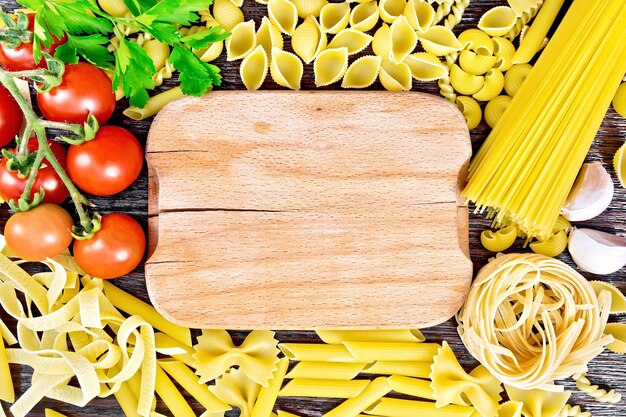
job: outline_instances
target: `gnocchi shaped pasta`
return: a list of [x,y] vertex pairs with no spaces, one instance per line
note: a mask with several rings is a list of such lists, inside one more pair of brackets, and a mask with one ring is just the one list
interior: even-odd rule
[[253,91],[259,89],[263,83],[266,77],[268,69],[268,58],[263,47],[259,45],[242,61],[240,68],[240,76],[247,89]]
[[380,15],[383,21],[390,24],[394,22],[396,18],[402,15],[406,6],[407,2],[406,0],[379,0]]
[[349,24],[352,29],[364,32],[371,30],[377,24],[380,17],[377,1],[369,1],[358,5],[352,9],[350,16]]
[[238,7],[229,0],[215,0],[213,6],[213,18],[218,22],[220,26],[229,31],[233,30],[235,26],[244,21],[244,15],[240,8]]
[[413,78],[417,80],[426,82],[440,79],[444,77],[448,76],[448,68],[435,56],[431,54],[423,52],[408,55],[404,61],[409,67]]
[[348,65],[348,50],[345,46],[341,48],[331,49],[326,49],[319,54],[314,63],[315,83],[317,87],[329,85],[338,81],[345,75]]
[[412,77],[410,67],[405,63],[401,63],[397,64],[392,61],[387,60],[383,60],[380,66],[379,79],[384,88],[389,91],[407,91],[411,89],[412,85]]
[[468,29],[463,32],[459,35],[458,40],[466,47],[470,50],[482,55],[494,55],[494,42],[491,37],[481,30],[477,29]]
[[477,100],[482,101],[487,101],[491,100],[495,98],[500,94],[504,87],[504,76],[500,70],[492,69],[485,75],[484,80],[484,84],[482,88],[476,93],[472,96]]
[[299,17],[304,19],[310,16],[316,17],[320,15],[321,10],[324,6],[328,4],[328,0],[291,0],[296,7],[297,11]]
[[330,3],[323,7],[320,13],[320,26],[325,33],[336,34],[347,27],[350,17],[350,7],[349,3],[346,2],[342,3]]
[[391,60],[391,30],[389,26],[384,22],[381,27],[377,30],[374,36],[372,43],[372,47],[374,54],[381,57],[385,60]]
[[282,49],[283,47],[283,39],[282,35],[280,31],[267,17],[263,17],[262,22],[256,34],[257,44],[262,46],[266,52],[267,56],[271,56],[272,48],[275,47]]
[[517,17],[513,9],[507,6],[498,6],[500,7],[495,7],[485,13],[479,21],[478,28],[482,30],[490,36],[497,37],[507,34],[515,25],[517,21]]
[[295,30],[291,41],[292,47],[295,53],[307,64],[313,61],[321,51],[325,49],[327,45],[327,36],[322,30],[315,17],[310,16],[299,26]]
[[274,47],[272,51],[272,59],[270,67],[270,72],[274,81],[281,86],[295,90],[299,90],[303,73],[303,65],[301,60],[294,54]]
[[455,90],[464,95],[473,95],[482,89],[484,85],[484,77],[471,74],[462,70],[458,65],[454,64],[450,71],[450,81]]
[[290,0],[268,0],[268,14],[270,19],[280,31],[288,35],[292,35],[296,27],[298,20],[298,15],[296,7]]
[[373,84],[377,79],[382,59],[380,56],[365,56],[356,60],[348,67],[341,86],[344,88],[365,88]]
[[420,33],[425,33],[435,22],[435,11],[428,1],[420,0],[409,0],[404,10],[404,15],[411,26]]
[[441,26],[432,26],[425,34],[419,35],[420,42],[425,51],[433,54],[437,56],[443,56],[455,51],[459,51],[463,48],[463,44],[458,40],[451,30]]
[[349,55],[355,54],[366,48],[372,41],[373,37],[360,31],[352,29],[344,29],[337,34],[328,45],[328,48],[337,48],[344,47],[348,48]]
[[230,37],[226,39],[227,60],[232,61],[245,58],[248,54],[252,52],[256,46],[256,41],[255,24],[254,20],[250,20],[239,24],[232,30],[232,33]]
[[463,115],[467,123],[469,130],[475,129],[479,124],[482,119],[482,111],[478,103],[473,98],[465,96],[458,96],[456,102],[457,106]]
[[418,38],[416,32],[409,24],[405,16],[401,16],[395,20],[391,26],[391,58],[396,63],[402,62],[416,47]]

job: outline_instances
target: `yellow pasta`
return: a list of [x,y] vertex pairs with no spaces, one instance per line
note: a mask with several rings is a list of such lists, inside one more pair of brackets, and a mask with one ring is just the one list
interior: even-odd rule
[[412,76],[410,67],[405,63],[395,64],[394,62],[387,60],[383,60],[381,63],[379,75],[379,80],[384,88],[389,91],[409,91],[412,87]]
[[508,0],[508,3],[514,12],[517,17],[521,16],[525,13],[527,13],[533,8],[538,6],[541,2],[541,0]]
[[240,417],[250,417],[255,403],[258,397],[262,385],[257,384],[249,378],[240,369],[232,369],[216,380],[214,385],[210,386],[209,389],[218,399],[228,404],[239,408],[240,412]]
[[626,313],[626,296],[614,285],[610,283],[603,281],[591,281],[590,283],[594,290],[597,296],[603,291],[608,291],[611,295],[611,303],[610,314],[619,314]]
[[469,95],[475,94],[481,90],[485,84],[485,80],[483,76],[479,76],[468,73],[462,70],[458,65],[454,64],[450,71],[450,81],[455,90],[462,94]]
[[45,417],[66,417],[65,415],[50,409],[46,408],[45,411]]
[[259,44],[242,62],[240,68],[240,76],[244,84],[249,91],[254,91],[260,88],[266,77],[268,70],[268,58],[263,47]]
[[563,409],[558,416],[559,417],[592,417],[590,412],[583,412],[580,407],[581,406],[572,406],[568,404],[566,404],[566,405]]
[[608,323],[605,328],[605,333],[614,337],[615,340],[606,347],[613,353],[622,354],[626,354],[626,324],[622,323]]
[[289,365],[289,360],[286,358],[281,358],[277,364],[277,368],[272,377],[269,383],[266,387],[262,387],[259,393],[258,397],[251,414],[251,417],[270,417],[272,414],[272,410],[275,404]]
[[123,0],[98,0],[98,4],[102,10],[111,15],[118,18],[123,18],[127,16],[130,12],[128,8],[125,4]]
[[364,363],[346,363],[324,362],[314,362],[305,361],[301,362],[298,362],[290,372],[286,376],[287,379],[305,379],[350,380],[356,377],[363,369],[368,364]]
[[366,32],[374,28],[378,22],[380,15],[377,1],[371,1],[362,3],[353,8],[350,14],[349,24],[352,29],[364,32]]
[[[143,120],[153,116],[170,103],[185,97],[179,87],[170,89],[151,97],[143,108],[132,106],[122,112],[124,115],[134,120]],[[177,337],[187,337],[183,334],[184,330],[189,330],[181,327],[177,329],[172,328],[171,331],[176,331],[180,335]],[[159,321],[167,322],[163,317]],[[160,330],[163,330],[154,324],[152,325]],[[191,337],[190,334],[188,343],[191,344]],[[173,336],[174,337],[172,333],[167,333]],[[159,323],[164,325],[164,323]]]
[[498,410],[498,417],[522,417],[522,413],[523,403],[518,401],[508,401],[501,404]]
[[503,72],[508,71],[513,65],[512,61],[516,50],[514,45],[508,39],[500,37],[493,38],[494,50],[494,54],[497,59],[493,67]]
[[623,117],[626,117],[626,83],[622,83],[618,88],[616,93],[612,101],[613,106],[616,112]]
[[467,49],[462,51],[459,56],[459,66],[467,73],[475,75],[483,75],[494,67],[497,59],[494,55],[482,55]]
[[274,47],[272,51],[272,58],[270,66],[270,71],[272,78],[278,85],[294,90],[299,90],[303,73],[303,65],[301,60],[294,54]]
[[[256,34],[256,41],[257,45],[261,45],[264,49],[267,56],[270,57],[272,53],[272,48],[275,47],[279,49],[283,49],[283,38],[281,33],[279,29],[265,16],[262,18],[262,22]],[[295,31],[294,36],[295,38]]]
[[397,375],[421,378],[429,378],[431,370],[432,361],[428,362],[419,362],[399,361],[395,362],[391,361],[378,361],[363,368],[363,373],[366,373],[378,375]]
[[463,115],[470,130],[475,129],[479,125],[482,118],[482,111],[478,103],[473,98],[465,96],[458,96],[457,99],[456,104],[459,109]]
[[328,4],[328,0],[292,0],[297,9],[297,13],[299,17],[305,19],[310,16],[315,17],[319,16],[323,7]]
[[327,46],[327,36],[322,30],[317,20],[313,17],[308,17],[302,24],[297,27],[291,40],[291,44],[296,54],[307,64],[313,61]]
[[385,60],[391,60],[391,30],[389,26],[384,22],[379,29],[375,33],[372,42],[372,49],[375,55],[379,56]]
[[368,384],[370,380],[333,380],[311,379],[291,379],[278,394],[284,397],[309,397],[332,398],[353,398],[363,391]]
[[436,400],[433,389],[431,387],[431,381],[423,379],[413,378],[397,375],[392,375],[387,380],[394,392],[420,398],[432,400]]
[[366,386],[366,388],[356,396],[348,399],[338,406],[324,415],[324,417],[356,417],[358,416],[375,402],[390,392],[392,388],[389,383],[387,378],[377,378]]
[[485,81],[483,86],[480,91],[476,93],[472,96],[477,100],[482,101],[489,101],[495,99],[500,94],[504,87],[504,76],[501,71],[496,69],[492,69],[485,75],[484,80]]
[[514,97],[526,79],[533,67],[529,64],[521,64],[512,66],[505,74],[505,79],[504,88],[509,96]]
[[321,52],[314,61],[315,84],[319,87],[332,84],[338,81],[343,77],[347,70],[348,64],[348,49],[344,47],[343,48],[331,49],[327,49]]
[[379,2],[380,16],[384,22],[391,24],[400,16],[402,15],[406,6],[407,2],[406,0],[380,0]]
[[218,22],[220,26],[226,30],[231,31],[236,26],[244,21],[244,15],[240,8],[238,7],[229,0],[215,0],[212,7],[214,20]]
[[468,29],[461,33],[458,38],[462,45],[468,49],[484,56],[490,56],[494,54],[494,42],[491,37],[484,32],[478,29]]
[[504,113],[506,109],[509,105],[512,99],[506,95],[500,95],[489,102],[485,108],[484,116],[487,123],[491,128],[494,128]]
[[565,406],[570,396],[571,392],[552,392],[535,389],[533,390],[522,390],[506,385],[506,390],[509,397],[512,401],[523,403],[522,412],[523,416],[532,417],[556,416]]
[[563,5],[564,0],[544,0],[543,4],[528,31],[520,42],[520,45],[513,59],[514,64],[528,63],[542,47],[543,42]]
[[448,68],[435,56],[428,53],[421,52],[407,56],[403,62],[409,66],[412,76],[419,81],[432,81],[437,80],[448,75]]
[[[608,391],[600,388],[596,385],[592,385],[586,374],[583,373],[575,377],[576,387],[581,391],[601,403],[607,403],[614,404],[620,402],[622,398],[621,394],[612,389]],[[607,327],[611,325],[609,324]]]
[[510,7],[504,6],[499,6],[491,9],[482,16],[477,27],[489,35],[495,37],[502,36],[508,33],[515,25],[517,21],[517,17],[514,11]]
[[240,23],[232,29],[232,35],[226,39],[225,44],[227,55],[227,60],[232,61],[242,59],[249,55],[254,50],[257,45],[255,28],[255,24],[254,20],[248,20],[250,21]]
[[359,362],[344,345],[313,344],[301,343],[282,343],[277,345],[284,355],[291,360],[300,361],[329,362]]
[[295,4],[288,0],[268,0],[268,15],[272,23],[274,23],[279,30],[288,35],[292,35],[298,22],[298,14]]
[[341,84],[342,88],[366,88],[375,82],[378,76],[379,71],[382,58],[378,56],[370,56],[372,55],[362,57],[354,61],[348,68]]
[[126,417],[141,417],[137,412],[138,403],[137,405],[137,399],[129,387],[128,383],[122,383],[114,393],[115,398],[120,406]]
[[420,35],[419,39],[421,44],[425,51],[438,56],[443,56],[454,52],[459,51],[463,48],[463,44],[458,40],[451,30],[441,26],[433,26],[425,33]]
[[9,364],[5,348],[4,341],[2,337],[0,337],[0,400],[2,400],[11,403],[15,402],[15,394],[10,372]]
[[319,22],[323,32],[332,34],[336,34],[347,27],[350,19],[350,12],[351,12],[349,3],[346,2],[342,3],[329,3],[321,9]]
[[411,27],[421,33],[425,33],[434,23],[435,15],[435,11],[429,3],[423,0],[409,0],[405,8],[403,13]]
[[220,41],[211,44],[208,48],[198,50],[194,50],[194,54],[203,62],[211,62],[218,58],[221,54],[224,48],[224,41]]
[[348,54],[352,55],[362,51],[364,49],[371,43],[373,37],[360,31],[352,29],[344,29],[335,35],[331,42],[328,45],[328,49],[344,47],[348,48]]
[[390,28],[391,48],[391,60],[397,64],[403,62],[407,56],[411,54],[416,47],[418,38],[416,32],[409,24],[405,16],[399,16],[393,23]]
[[402,329],[400,330],[316,330],[317,335],[326,343],[331,344],[339,344],[347,341],[366,342],[424,342],[425,338],[419,329]]
[[430,361],[437,353],[439,345],[435,343],[386,342],[344,342],[344,345],[348,350],[358,361],[369,362],[382,360],[393,361],[412,361],[419,362]]
[[470,417],[476,410],[472,407],[466,406],[450,405],[443,407],[436,407],[434,402],[430,402],[409,400],[390,398],[385,397],[379,400],[365,410],[366,414],[372,414],[383,417],[413,417],[417,416],[424,417]]
[[157,71],[164,67],[166,62],[170,55],[170,50],[168,45],[157,40],[153,39],[143,44],[142,47],[146,52],[150,58],[153,62]]
[[551,236],[549,239],[541,241],[537,241],[530,243],[530,247],[533,252],[547,256],[551,257],[555,257],[559,255],[564,251],[567,246],[568,242],[568,238],[566,233],[563,229],[557,233]]
[[481,243],[486,249],[492,252],[501,252],[511,247],[517,238],[518,232],[516,226],[510,226],[494,231],[486,230],[481,233]]

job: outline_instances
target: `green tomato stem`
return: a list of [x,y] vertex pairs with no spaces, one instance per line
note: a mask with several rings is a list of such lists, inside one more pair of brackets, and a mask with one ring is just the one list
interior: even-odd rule
[[23,192],[21,198],[26,201],[30,202],[30,194],[39,169],[42,163],[45,156],[43,152],[38,152],[35,160],[31,168],[29,176]]
[[56,122],[45,120],[40,120],[40,124],[45,128],[53,129],[70,131],[78,135],[82,135],[82,127],[78,125],[66,123]]

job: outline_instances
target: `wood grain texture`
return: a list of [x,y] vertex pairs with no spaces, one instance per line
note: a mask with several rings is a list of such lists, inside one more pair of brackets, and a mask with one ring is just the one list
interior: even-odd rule
[[[626,190],[618,185],[612,165],[612,157],[626,139],[626,120],[610,108],[586,161],[600,161],[615,179],[616,191],[614,200],[608,209],[597,218],[579,224],[580,227],[589,227],[626,236]],[[95,203],[102,214],[113,212],[125,212],[140,220],[147,231],[148,217],[148,171],[146,168],[135,184],[114,198],[91,197],[91,201]],[[589,377],[596,384],[626,393],[626,356],[605,352],[590,363]],[[44,400],[30,415],[34,417],[42,417],[47,406],[73,417],[124,417],[114,398],[95,399],[85,408],[72,407],[52,400]],[[465,349],[456,331],[456,322],[452,319],[423,332],[430,341],[448,341],[463,366],[469,371],[477,363]],[[280,398],[276,407],[302,416],[319,417],[338,404],[341,400],[295,398]],[[573,391],[570,403],[579,405],[595,417],[621,417],[626,415],[626,401],[622,400],[619,404],[601,404],[577,391],[573,382],[569,380],[562,383],[568,389]],[[470,226],[469,241],[475,271],[482,267],[493,254],[485,250],[480,243],[480,234],[490,223],[484,216],[473,213],[474,206],[470,206]],[[453,30],[458,34],[466,29],[475,27],[481,15],[491,7],[506,5],[506,0],[473,0],[463,16],[463,22]],[[129,105],[126,101],[121,101],[115,114],[109,123],[127,128],[137,135],[144,143],[152,120],[136,122],[122,116],[121,111]],[[115,284],[148,302],[143,266]],[[222,56],[216,63],[221,67],[224,80],[221,90],[240,90],[244,88],[239,78],[239,62],[228,62]],[[320,342],[315,333],[308,331],[279,331],[276,336],[281,342]],[[30,386],[31,370],[27,367],[12,366],[14,382],[19,395]],[[626,293],[626,268],[609,276],[599,276],[583,273],[587,278],[604,280],[612,283]],[[266,7],[252,1],[246,1],[243,8],[247,17],[257,20],[257,27],[266,11]],[[470,133],[475,153],[491,130],[484,122]],[[437,83],[421,83],[414,81],[413,90],[438,95]],[[315,89],[312,66],[306,65],[302,86],[306,90]],[[7,11],[17,6],[13,0],[0,0],[0,5]],[[204,410],[193,399],[186,395],[196,414],[200,415]],[[241,343],[247,332],[237,331],[232,333],[235,343]],[[280,88],[268,76],[263,89],[275,89]],[[527,251],[519,241],[508,252]],[[566,252],[558,258],[571,265],[575,266]],[[611,322],[626,322],[626,316],[611,316]],[[0,219],[5,221],[9,214],[4,206],[0,211]],[[163,88],[169,88],[178,84],[175,79],[166,82]],[[166,415],[171,415],[159,401],[158,410]],[[238,417],[238,410],[227,413],[228,417]],[[219,121],[211,119],[206,122],[219,127]],[[370,90],[381,90],[380,84],[376,83]],[[371,54],[371,49],[367,48],[362,54]],[[3,320],[8,318],[0,312]],[[339,88],[331,85],[328,89]]]
[[[454,106],[432,95],[371,92],[215,92],[201,99],[185,99],[171,104],[157,116],[148,135],[147,158],[154,175],[148,191],[155,199],[158,232],[149,234],[159,243],[146,265],[146,279],[152,302],[165,316],[182,325],[198,328],[259,329],[371,328],[426,327],[445,321],[456,313],[468,291],[472,271],[467,242],[467,207],[459,203],[459,178],[464,178],[471,151],[469,136],[463,117]],[[205,123],[209,115],[221,121],[219,131]]]

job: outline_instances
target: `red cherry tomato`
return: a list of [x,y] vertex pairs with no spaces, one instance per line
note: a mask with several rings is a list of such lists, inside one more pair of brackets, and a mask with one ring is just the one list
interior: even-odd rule
[[23,114],[17,102],[8,90],[1,85],[0,86],[0,148],[7,146],[12,141],[19,132],[23,121]]
[[74,222],[68,212],[59,206],[51,204],[43,204],[25,212],[20,212],[10,217],[5,226],[5,235],[7,246],[17,256],[25,260],[34,261],[39,261],[59,255],[68,248],[72,240],[71,230]]
[[[32,43],[22,43],[17,48],[11,49],[4,45],[0,41],[0,65],[7,69],[9,71],[18,71],[31,70],[39,68],[46,68],[46,61],[42,58],[39,63],[35,63],[33,53],[33,47]],[[61,39],[53,38],[53,42],[48,49],[42,45],[42,53],[45,52],[51,55],[54,55],[56,48],[65,42],[67,38],[65,36]],[[29,30],[33,32],[34,26],[34,14],[28,14],[27,16],[29,20]]]
[[52,121],[82,124],[86,121],[89,114],[93,114],[101,125],[105,124],[113,113],[116,104],[115,95],[112,90],[112,85],[111,81],[104,71],[89,63],[81,62],[76,64],[66,65],[62,83],[48,92],[37,95],[38,104],[45,118]]
[[70,146],[68,153],[68,175],[77,186],[88,193],[100,196],[109,196],[121,192],[133,183],[139,175],[143,164],[143,151],[141,145],[134,135],[125,129],[113,126],[102,126],[97,133],[95,139],[76,146]]
[[[45,158],[38,172],[32,187],[31,197],[42,188],[45,190],[44,203],[60,204],[66,200],[69,195],[69,192],[54,169]],[[7,158],[3,157],[0,163],[0,196],[4,201],[17,200],[21,197],[27,182],[27,178],[19,178],[17,172],[9,171],[7,167]],[[67,158],[65,149],[58,142],[48,141],[52,151],[58,161],[65,170],[67,166],[66,159]],[[31,138],[28,144],[28,148],[31,152],[38,149],[38,142],[36,138]],[[10,151],[15,153],[15,148]]]
[[143,230],[137,221],[127,215],[119,213],[103,215],[101,222],[101,229],[90,239],[76,240],[73,246],[74,257],[79,266],[88,274],[94,277],[105,279],[116,278],[128,274],[138,266],[144,255],[146,247],[146,239]]

